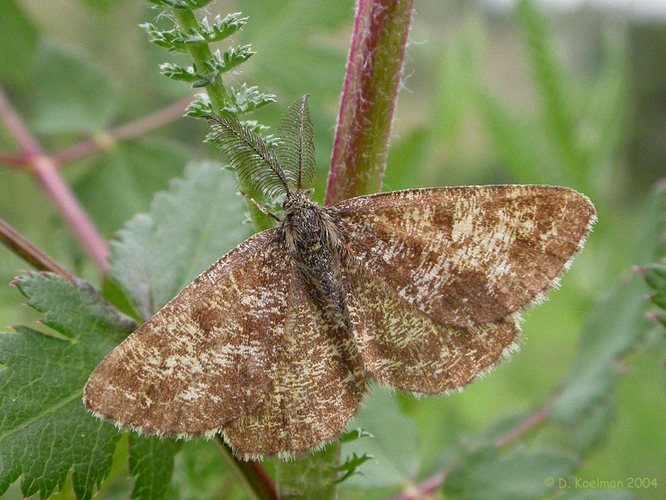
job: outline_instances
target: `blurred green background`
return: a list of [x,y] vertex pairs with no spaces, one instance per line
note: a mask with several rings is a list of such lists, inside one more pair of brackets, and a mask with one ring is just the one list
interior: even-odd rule
[[[574,361],[587,312],[635,262],[634,254],[645,218],[644,206],[650,187],[666,173],[666,18],[634,18],[621,12],[584,9],[533,12],[489,7],[485,2],[418,0],[393,129],[384,189],[490,183],[536,183],[568,185],[587,194],[597,206],[600,218],[582,254],[546,303],[527,311],[523,325],[525,342],[517,355],[461,394],[426,399],[398,398],[402,412],[417,423],[415,444],[421,480],[438,471],[446,461],[443,452],[466,435],[478,433],[503,416],[533,410],[554,391]],[[159,76],[157,65],[165,60],[187,62],[148,43],[138,24],[152,20],[155,13],[140,0],[3,0],[0,6],[0,81],[19,111],[50,153],[92,136],[101,139],[110,127],[140,118],[192,94],[191,88]],[[226,82],[248,83],[278,96],[278,102],[259,111],[255,118],[271,125],[297,96],[310,93],[319,171],[316,197],[322,200],[353,16],[352,0],[216,1],[206,8],[212,14],[242,11],[251,21],[235,41],[252,44],[257,54]],[[206,128],[195,120],[183,118],[146,135],[110,145],[106,150],[62,167],[63,172],[102,233],[109,238],[135,213],[148,210],[154,192],[166,189],[189,160],[217,155],[201,141]],[[659,488],[633,492],[646,499],[666,496],[664,416],[666,412],[664,344],[646,341],[623,364],[626,371],[616,390],[612,424],[576,475],[588,479],[625,480],[630,477],[657,477]],[[72,270],[98,284],[95,271],[42,191],[26,172],[0,165],[0,216]],[[15,290],[2,285],[0,289],[0,326],[36,320]],[[3,247],[0,251],[0,282],[7,283],[25,264]],[[4,128],[0,126],[0,150],[17,150]],[[200,467],[204,474],[218,475],[217,465],[184,463],[178,467]],[[546,430],[538,439],[557,438],[557,430]],[[206,450],[187,455],[190,460],[211,454]],[[209,497],[200,490],[190,498]],[[211,479],[211,492],[220,486]]]

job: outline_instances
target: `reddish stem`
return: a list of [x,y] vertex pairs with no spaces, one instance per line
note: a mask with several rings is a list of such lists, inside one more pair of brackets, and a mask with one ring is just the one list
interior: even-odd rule
[[413,7],[413,0],[358,0],[355,23],[348,60],[327,187],[326,204],[330,205],[346,198],[378,191],[381,187],[387,153],[390,130],[398,89]]
[[12,227],[4,220],[0,218],[0,241],[17,255],[38,270],[56,273],[71,281],[74,281],[74,276],[38,247],[31,242]]
[[13,154],[12,153],[0,152],[0,163],[4,163],[6,165],[13,167],[18,167],[23,168],[26,164],[25,158],[21,155]]
[[67,148],[53,156],[54,161],[61,166],[97,152],[105,150],[114,145],[116,142],[141,136],[170,123],[181,117],[184,113],[187,106],[191,101],[190,96],[143,118],[124,124],[98,136],[92,137]]
[[108,252],[106,242],[96,230],[92,222],[79,204],[70,188],[59,175],[55,161],[45,153],[34,136],[25,126],[2,89],[0,89],[0,117],[4,122],[8,130],[18,143],[28,166],[34,173],[39,183],[53,201],[56,207],[72,230],[80,243],[102,272],[108,268],[107,258]]
[[494,443],[496,447],[501,448],[506,446],[533,430],[545,421],[549,417],[552,407],[552,400],[549,400],[545,403],[533,413],[520,422],[515,426],[497,438]]

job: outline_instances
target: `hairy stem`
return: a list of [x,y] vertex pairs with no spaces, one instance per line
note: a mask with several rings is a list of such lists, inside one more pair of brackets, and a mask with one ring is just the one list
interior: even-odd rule
[[47,271],[55,273],[71,281],[74,281],[74,276],[38,247],[31,242],[17,231],[5,221],[0,218],[0,241],[15,254],[40,271]]
[[65,221],[72,230],[81,245],[103,273],[108,267],[107,257],[108,251],[106,242],[99,234],[95,228],[93,223],[79,204],[70,188],[60,176],[55,161],[43,152],[41,146],[33,135],[25,126],[2,89],[0,89],[0,115],[10,133],[17,141],[27,162],[27,166],[35,175],[38,182],[49,196]]
[[393,117],[413,7],[413,0],[358,0],[354,28],[349,52],[326,195],[326,204],[331,205],[346,198],[380,191],[386,161],[391,123]]
[[242,481],[255,499],[262,500],[274,500],[279,498],[275,489],[275,486],[270,476],[265,469],[260,463],[253,461],[244,462],[235,459],[231,450],[225,442],[222,437],[218,435],[215,440],[217,445],[227,462]]
[[[251,201],[251,198],[259,199],[259,195],[250,182],[239,179],[240,189],[249,196],[245,197],[247,207],[254,229],[259,231],[273,227],[273,222],[271,218],[262,213]],[[219,113],[224,106],[227,95],[227,91],[221,79],[219,77],[216,81],[209,83],[205,88],[215,112]],[[212,52],[207,44],[190,44],[188,48],[194,63],[194,67],[197,72],[206,73],[206,66],[205,62],[213,58]],[[172,9],[173,14],[181,30],[186,32],[198,28],[198,22],[193,12],[188,9]]]

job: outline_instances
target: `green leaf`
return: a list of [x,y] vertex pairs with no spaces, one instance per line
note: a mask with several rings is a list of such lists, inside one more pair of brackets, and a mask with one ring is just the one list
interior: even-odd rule
[[519,447],[508,451],[499,450],[491,445],[472,452],[451,470],[443,487],[443,492],[455,498],[496,499],[526,499],[541,498],[558,486],[560,479],[566,480],[578,464],[571,456],[559,452],[547,450],[527,450]]
[[345,485],[367,489],[399,485],[403,486],[411,484],[416,480],[420,464],[417,454],[417,431],[415,423],[403,414],[391,391],[375,387],[370,397],[364,401],[364,407],[348,427],[362,428],[374,436],[374,439],[362,439],[344,443],[342,448],[343,456],[356,456],[370,455],[377,459],[364,464],[362,476],[354,476],[345,481]]
[[114,115],[119,97],[106,71],[83,54],[57,46],[46,46],[39,55],[35,76],[36,81],[49,83],[36,86],[34,105],[35,112],[33,124],[37,131],[46,134],[79,133],[89,135],[93,135],[104,130]]
[[359,456],[353,451],[352,455],[347,457],[344,463],[339,466],[335,467],[336,471],[342,472],[342,475],[334,481],[337,483],[341,483],[347,480],[355,474],[363,474],[357,470],[366,462],[375,458],[373,456],[366,454]]
[[171,179],[182,174],[187,160],[187,151],[180,145],[164,139],[145,139],[138,141],[127,141],[117,145],[112,151],[90,166],[90,170],[74,184],[74,189],[82,204],[95,221],[98,227],[104,234],[108,235],[117,230],[136,213],[147,211],[155,192],[167,188]]
[[[621,376],[620,359],[625,356],[654,328],[654,324],[646,317],[646,285],[635,272],[620,281],[597,305],[590,313],[585,323],[578,356],[553,406],[552,419],[561,423],[572,424],[606,398]],[[666,186],[658,186],[648,201],[643,223],[644,232],[637,250],[635,262],[640,264],[657,260],[664,255],[664,215],[666,211]]]
[[178,81],[195,82],[201,80],[202,76],[196,73],[193,66],[183,67],[173,63],[164,63],[159,66],[160,73],[170,79]]
[[111,244],[111,276],[128,294],[142,317],[147,318],[177,294],[179,290],[212,263],[251,234],[250,226],[243,223],[245,216],[244,205],[237,193],[232,173],[224,170],[218,163],[210,163],[191,164],[186,170],[185,179],[174,181],[169,192],[156,194],[148,214],[140,214],[131,219],[120,232],[120,240]]
[[132,498],[149,500],[163,498],[170,483],[173,471],[174,457],[181,447],[182,442],[169,439],[165,439],[142,437],[135,434],[130,434],[129,463],[130,473],[137,478],[132,493]]
[[220,75],[233,69],[247,60],[255,54],[249,44],[236,47],[231,47],[222,54],[218,49],[212,54],[212,58],[205,61],[205,65],[206,69],[205,73],[201,74],[201,80],[194,82],[193,87],[197,88],[207,86],[205,85],[213,84],[219,79]]
[[[244,82],[239,89],[230,88],[221,113],[236,116],[252,112],[268,104],[276,101],[276,97],[272,94],[259,92],[256,86],[247,87]],[[206,94],[197,94],[194,100],[188,107],[186,111],[186,116],[197,117],[207,117],[216,113],[211,104],[210,99]],[[252,126],[248,126],[248,122],[243,122],[243,124],[259,134],[260,130],[255,130]]]
[[0,495],[21,475],[21,490],[25,496],[37,494],[44,497],[61,488],[70,470],[74,492],[81,498],[89,498],[109,471],[116,442],[120,435],[111,424],[97,420],[86,411],[81,400],[83,387],[90,373],[102,358],[135,327],[135,323],[115,310],[88,284],[81,280],[71,283],[58,275],[30,273],[17,279],[16,284],[31,306],[44,314],[44,323],[53,330],[48,334],[26,327],[16,327],[16,333],[0,333],[0,391],[2,402],[0,409]]
[[28,17],[14,0],[7,0],[2,3],[0,19],[0,59],[0,81],[8,83],[26,83],[34,61],[34,54],[38,37],[34,26]]

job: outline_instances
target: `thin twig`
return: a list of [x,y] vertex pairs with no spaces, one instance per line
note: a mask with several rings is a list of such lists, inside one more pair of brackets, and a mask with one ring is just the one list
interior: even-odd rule
[[448,471],[443,471],[436,474],[419,484],[393,497],[393,500],[416,500],[421,499],[433,494],[444,482]]
[[[495,447],[500,448],[507,446],[535,429],[547,420],[551,413],[553,397],[551,398],[539,408],[516,425],[495,439],[494,442]],[[415,486],[410,488],[394,497],[394,500],[415,500],[431,494],[442,486],[446,480],[451,468],[447,468]]]
[[107,259],[108,251],[106,241],[99,235],[92,222],[79,204],[70,188],[60,176],[55,161],[45,153],[32,133],[26,128],[18,114],[0,87],[0,117],[10,133],[17,141],[27,162],[28,167],[35,175],[39,183],[52,200],[63,218],[73,231],[82,246],[103,273],[108,267]]
[[499,448],[505,447],[534,429],[544,422],[549,417],[552,407],[552,399],[550,399],[537,409],[537,410],[521,421],[515,426],[496,438],[494,442],[495,446]]
[[182,116],[187,106],[191,101],[191,97],[188,97],[157,111],[152,114],[140,119],[126,123],[97,136],[85,140],[69,147],[53,155],[54,160],[60,167],[81,158],[109,148],[119,141],[130,139],[144,135],[156,129],[166,125],[176,120]]
[[0,218],[0,241],[15,254],[34,267],[39,270],[56,273],[71,281],[74,281],[74,275],[69,272],[42,250],[31,242],[17,231],[5,221]]
[[235,458],[232,451],[220,435],[216,435],[216,442],[221,450],[224,457],[237,475],[246,485],[256,499],[261,500],[278,500],[278,496],[274,482],[263,466],[259,462],[253,461],[241,461]]
[[0,163],[4,163],[6,165],[13,167],[17,167],[21,168],[25,167],[26,163],[25,158],[21,155],[10,153],[4,152],[0,152]]

